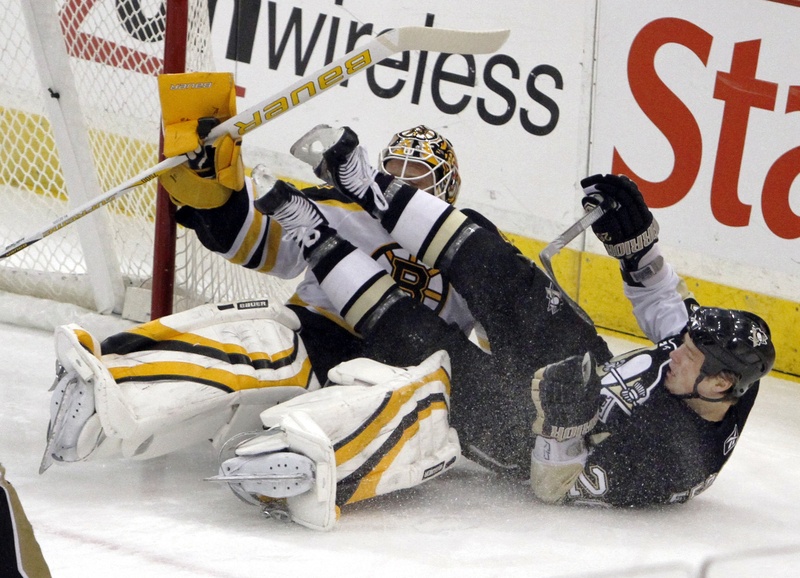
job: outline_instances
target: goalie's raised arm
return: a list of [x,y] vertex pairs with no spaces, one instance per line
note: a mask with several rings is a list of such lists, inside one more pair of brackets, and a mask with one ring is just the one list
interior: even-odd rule
[[235,85],[231,73],[192,72],[194,73],[164,74],[158,78],[164,140],[164,156],[171,157],[186,155],[186,162],[159,176],[159,181],[169,194],[173,202],[179,206],[188,206],[199,209],[209,209],[224,206],[233,192],[244,188],[244,168],[241,156],[241,138],[235,138],[226,133],[212,139],[207,137],[214,128],[236,114]]
[[[288,87],[223,122],[210,132],[208,137],[213,143],[224,134],[236,138],[273,120],[278,116],[298,106],[352,76],[373,66],[382,60],[397,53],[412,50],[424,50],[457,54],[482,54],[496,52],[509,36],[510,30],[470,31],[424,27],[402,27],[385,32],[367,43],[352,50],[337,60],[307,75]],[[181,154],[166,159],[56,220],[48,226],[7,246],[0,255],[0,259],[13,255],[125,194],[135,188],[187,161],[187,156]]]

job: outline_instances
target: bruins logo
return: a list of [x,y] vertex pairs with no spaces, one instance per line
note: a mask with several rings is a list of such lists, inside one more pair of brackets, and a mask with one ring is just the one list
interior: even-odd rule
[[449,284],[438,269],[430,269],[406,250],[395,244],[391,244],[381,248],[374,253],[373,257],[378,263],[389,271],[396,284],[408,295],[424,304],[438,314],[446,303],[449,290]]

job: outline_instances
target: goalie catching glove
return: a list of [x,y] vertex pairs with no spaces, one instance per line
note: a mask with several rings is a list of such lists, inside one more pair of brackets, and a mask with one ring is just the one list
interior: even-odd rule
[[625,175],[592,175],[580,181],[585,195],[581,201],[587,213],[599,204],[605,208],[606,213],[592,225],[592,230],[604,246],[609,255],[620,260],[624,279],[629,285],[642,286],[662,269],[664,262],[655,245],[658,240],[659,227],[636,184]]
[[187,163],[174,168],[158,178],[174,203],[180,206],[186,205],[200,209],[216,208],[226,203],[234,190],[241,190],[244,186],[244,168],[241,156],[241,139],[232,137],[226,133],[209,142],[204,142],[205,138],[214,127],[236,114],[235,97],[235,86],[231,75],[227,73],[201,73],[169,74],[159,76],[159,91],[161,100],[164,131],[164,156],[169,157],[185,154],[188,159]]
[[[241,157],[241,139],[234,140],[227,133],[209,144],[203,144],[193,151],[186,154],[188,158],[187,163],[174,168],[159,178],[162,185],[167,191],[175,204],[181,206],[186,205],[201,209],[215,208],[224,205],[230,197],[233,191],[242,189],[244,185],[244,169]],[[214,125],[219,124],[215,119],[201,118],[197,129],[203,128],[203,123],[212,120]]]
[[596,372],[595,363],[590,354],[586,353],[583,357],[573,356],[561,361],[547,366],[537,371],[532,381],[532,397],[537,413],[532,429],[534,434],[551,438],[560,441],[584,436],[591,431],[598,421],[599,401],[601,386],[600,379]]

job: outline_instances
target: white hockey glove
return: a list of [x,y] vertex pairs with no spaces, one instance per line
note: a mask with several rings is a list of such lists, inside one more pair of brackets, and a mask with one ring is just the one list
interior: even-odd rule
[[598,421],[601,384],[591,355],[587,353],[583,356],[573,356],[561,361],[547,366],[537,371],[532,382],[532,397],[537,413],[532,429],[534,434],[541,435],[560,441],[572,438],[582,437],[591,431]]
[[620,260],[623,278],[629,285],[641,286],[663,268],[663,259],[658,254],[656,258],[644,259],[658,241],[659,227],[635,182],[623,175],[594,175],[581,180],[585,195],[581,202],[587,212],[597,206],[599,197],[600,204],[606,208],[606,213],[592,225],[593,232],[604,245],[608,254]]

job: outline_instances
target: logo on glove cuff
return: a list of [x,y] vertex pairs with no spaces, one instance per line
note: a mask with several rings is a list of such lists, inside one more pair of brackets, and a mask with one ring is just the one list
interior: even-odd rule
[[593,418],[584,424],[567,427],[555,426],[551,426],[550,431],[547,437],[553,438],[560,442],[571,438],[582,437],[589,433],[595,426],[598,422],[599,418],[599,414],[595,414]]

